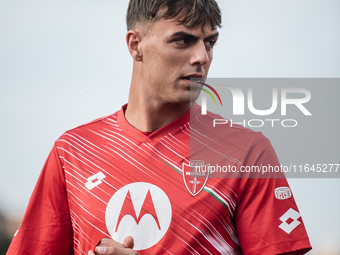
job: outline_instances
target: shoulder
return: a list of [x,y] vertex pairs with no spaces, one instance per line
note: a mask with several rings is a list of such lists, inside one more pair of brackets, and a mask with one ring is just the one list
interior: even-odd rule
[[98,118],[89,122],[76,127],[72,129],[68,130],[62,134],[56,142],[58,143],[58,141],[62,140],[66,140],[70,137],[73,136],[86,137],[90,137],[95,133],[110,127],[110,128],[114,127],[119,128],[117,120],[117,115],[119,111],[116,112],[110,115]]

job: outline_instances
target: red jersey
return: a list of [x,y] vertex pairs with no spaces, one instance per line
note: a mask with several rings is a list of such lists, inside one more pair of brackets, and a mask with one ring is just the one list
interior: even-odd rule
[[195,104],[189,112],[167,125],[147,136],[130,126],[124,116],[125,106],[117,113],[76,128],[65,133],[57,140],[46,162],[32,195],[22,223],[12,242],[7,254],[85,254],[94,249],[102,238],[111,238],[122,243],[125,236],[133,236],[135,243],[135,249],[141,254],[276,254],[298,251],[308,251],[311,247],[299,212],[285,178],[221,178],[226,176],[214,175],[212,170],[221,169],[225,166],[240,171],[244,166],[279,165],[276,155],[269,141],[262,134],[240,127],[218,127],[214,130],[210,126],[215,115],[210,113],[204,117],[200,113],[200,107]]

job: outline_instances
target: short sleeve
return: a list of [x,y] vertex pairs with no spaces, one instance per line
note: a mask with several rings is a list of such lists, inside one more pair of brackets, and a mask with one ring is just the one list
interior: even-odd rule
[[268,139],[264,137],[261,133],[257,133],[251,140],[246,149],[243,161],[243,168],[257,166],[257,169],[266,169],[274,172],[273,174],[266,173],[266,175],[258,174],[253,176],[249,174],[240,181],[239,194],[239,203],[235,220],[241,247],[245,255],[287,254],[303,254],[310,250],[311,246],[299,211],[287,181],[281,172],[275,172],[275,167],[278,170],[280,165],[275,152]]
[[57,152],[55,147],[54,147],[45,163],[34,190],[32,194],[22,222],[17,233],[16,233],[8,250],[6,255],[23,254],[49,254],[53,255],[68,254],[73,254],[73,239],[72,228],[68,206],[65,184],[65,180],[64,175]]

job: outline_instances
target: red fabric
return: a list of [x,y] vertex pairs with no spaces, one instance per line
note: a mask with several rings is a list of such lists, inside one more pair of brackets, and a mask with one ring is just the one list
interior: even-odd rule
[[[284,178],[250,178],[252,174],[242,173],[244,178],[212,174],[207,180],[203,189],[194,196],[189,191],[192,187],[189,179],[186,184],[183,175],[193,160],[201,160],[205,163],[234,166],[239,170],[242,166],[279,165],[276,155],[269,141],[263,135],[241,127],[222,127],[212,128],[212,121],[219,116],[210,113],[205,116],[200,115],[200,108],[195,104],[191,111],[171,123],[147,136],[130,126],[124,116],[124,107],[113,115],[92,122],[69,131],[58,139],[45,165],[31,198],[22,224],[10,247],[8,254],[87,254],[88,250],[95,248],[102,237],[110,238],[107,222],[107,210],[110,199],[127,185],[141,182],[151,184],[161,189],[171,202],[171,223],[165,235],[152,247],[137,251],[141,254],[247,254],[251,255],[276,254],[310,249],[309,241],[301,218],[296,219],[301,223],[288,234],[279,227],[282,222],[279,218],[291,209],[299,213],[293,197],[281,200],[275,198],[275,188],[289,186]],[[128,206],[122,207],[119,223],[125,220],[124,215],[130,215],[132,224],[142,224],[144,217],[152,216],[151,220],[152,224],[143,232],[146,239],[151,228],[161,229],[162,209],[154,210],[160,201],[150,193],[146,194],[141,214],[136,213],[132,200],[133,195],[130,191],[126,201]],[[105,176],[100,178],[99,172]]]
[[60,166],[60,162],[55,147],[51,152],[46,162],[30,199],[25,215],[17,233],[13,239],[10,247],[7,253],[8,255],[15,254],[49,254],[53,255],[68,254],[73,254],[73,233],[71,223],[65,186],[64,174]]

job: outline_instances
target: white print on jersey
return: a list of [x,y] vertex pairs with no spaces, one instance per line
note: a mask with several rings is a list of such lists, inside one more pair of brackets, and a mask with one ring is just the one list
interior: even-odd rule
[[187,164],[183,163],[182,166],[182,174],[185,186],[192,196],[196,196],[204,187],[207,181],[209,175],[210,169],[209,171],[210,163],[205,165],[204,166],[204,161],[200,160],[192,160]]
[[275,189],[275,197],[280,200],[282,200],[290,198],[292,195],[291,191],[289,187],[279,187]]
[[149,248],[158,243],[165,234],[170,226],[172,215],[172,211],[171,204],[168,197],[163,190],[152,184],[141,182],[135,182],[127,185],[118,190],[112,197],[108,203],[106,210],[105,219],[108,231],[113,239],[121,243],[126,236],[132,236],[134,239],[134,249],[139,250],[144,250]]
[[[287,212],[280,217],[280,219],[283,223],[279,225],[279,229],[280,228],[288,234],[290,234],[301,222],[296,219],[300,218],[300,213],[291,208],[287,211]],[[293,220],[289,225],[287,222],[287,220],[289,219]]]
[[[102,178],[103,180],[106,176],[101,172],[98,173],[88,178],[87,179],[88,182],[85,185],[88,190],[90,190],[102,183]],[[96,182],[92,182],[93,180],[97,180],[96,179],[98,180]]]

